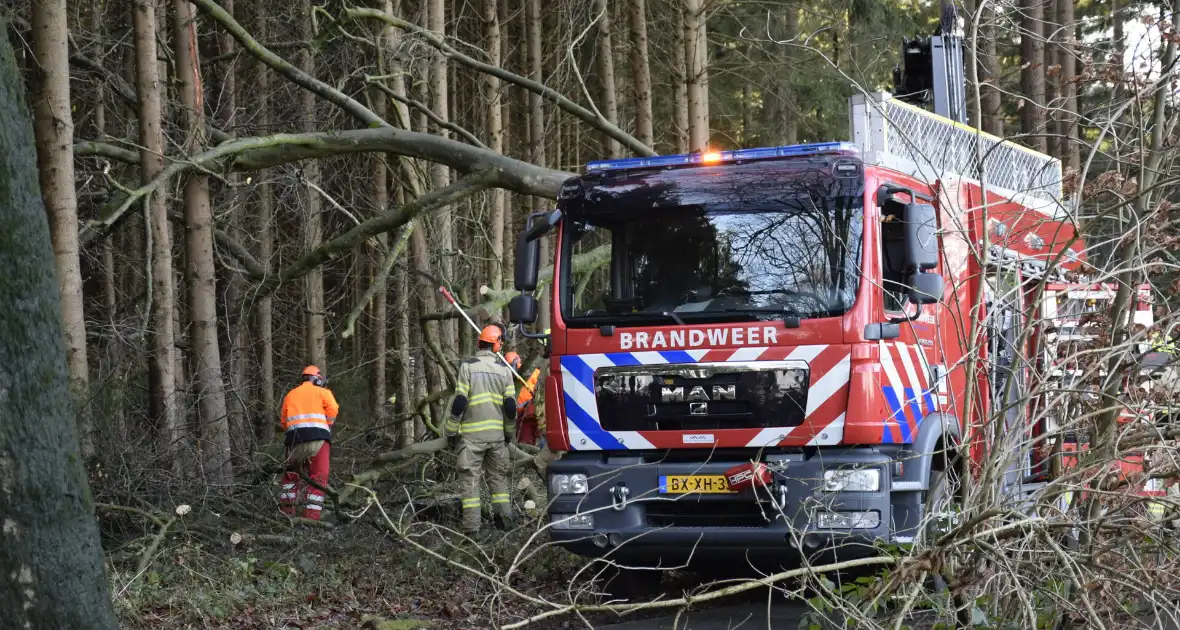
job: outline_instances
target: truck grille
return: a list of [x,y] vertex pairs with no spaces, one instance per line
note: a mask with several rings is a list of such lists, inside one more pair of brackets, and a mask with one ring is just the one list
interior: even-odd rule
[[604,429],[610,431],[754,429],[797,426],[804,421],[809,381],[809,368],[802,361],[768,361],[634,366],[601,368],[595,374],[595,390],[600,420]]
[[700,501],[689,499],[676,500],[650,501],[645,502],[647,525],[653,527],[722,527],[759,528],[770,524],[756,501]]

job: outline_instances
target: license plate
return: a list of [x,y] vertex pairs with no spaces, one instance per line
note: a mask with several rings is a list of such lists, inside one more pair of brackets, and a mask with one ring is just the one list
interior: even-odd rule
[[666,494],[682,494],[693,493],[716,494],[727,494],[736,492],[729,489],[728,483],[724,475],[682,475],[678,476],[659,476],[660,492]]

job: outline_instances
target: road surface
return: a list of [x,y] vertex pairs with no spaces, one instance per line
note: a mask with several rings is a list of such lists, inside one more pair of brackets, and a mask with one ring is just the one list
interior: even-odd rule
[[680,618],[679,625],[674,626],[675,614],[652,619],[644,619],[608,625],[597,626],[597,630],[673,630],[724,630],[795,630],[801,618],[809,609],[804,603],[782,601],[781,597],[772,601],[768,612],[766,600],[743,602],[687,613]]

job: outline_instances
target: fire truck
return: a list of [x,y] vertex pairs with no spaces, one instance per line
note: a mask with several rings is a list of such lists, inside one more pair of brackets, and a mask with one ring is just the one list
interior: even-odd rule
[[[850,97],[850,141],[597,161],[563,184],[555,210],[531,215],[517,242],[511,321],[530,337],[545,337],[550,368],[543,387],[548,447],[562,455],[548,466],[550,536],[569,551],[634,567],[675,567],[690,563],[790,563],[804,555],[846,557],[871,553],[879,543],[915,543],[932,513],[952,503],[959,458],[980,457],[990,417],[1002,416],[1007,434],[1029,438],[1054,430],[1051,418],[1021,402],[1030,372],[1024,325],[1044,307],[1043,295],[1062,296],[1087,254],[1063,200],[1058,160],[965,126],[958,40],[951,34],[922,41],[934,79],[934,112],[885,92]],[[1002,480],[1005,491],[1020,495],[1044,480],[1043,450],[1022,447]],[[538,317],[542,238],[554,243],[547,333],[529,332]]]

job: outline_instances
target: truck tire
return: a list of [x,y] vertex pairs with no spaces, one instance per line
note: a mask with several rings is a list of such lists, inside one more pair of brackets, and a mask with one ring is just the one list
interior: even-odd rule
[[632,603],[652,598],[659,593],[661,580],[663,572],[656,570],[643,570],[620,567],[612,565],[603,571],[601,577],[601,589],[604,596],[607,600],[625,600]]
[[[929,518],[940,512],[957,513],[954,507],[958,502],[960,494],[957,482],[957,476],[953,470],[931,470],[928,489],[923,500],[924,509],[928,507],[930,511]],[[944,593],[948,591],[948,586],[942,575],[937,573],[930,576],[927,586],[933,593]],[[943,527],[954,527],[950,524],[931,523],[922,530],[934,534],[931,538],[936,539],[944,531]]]

